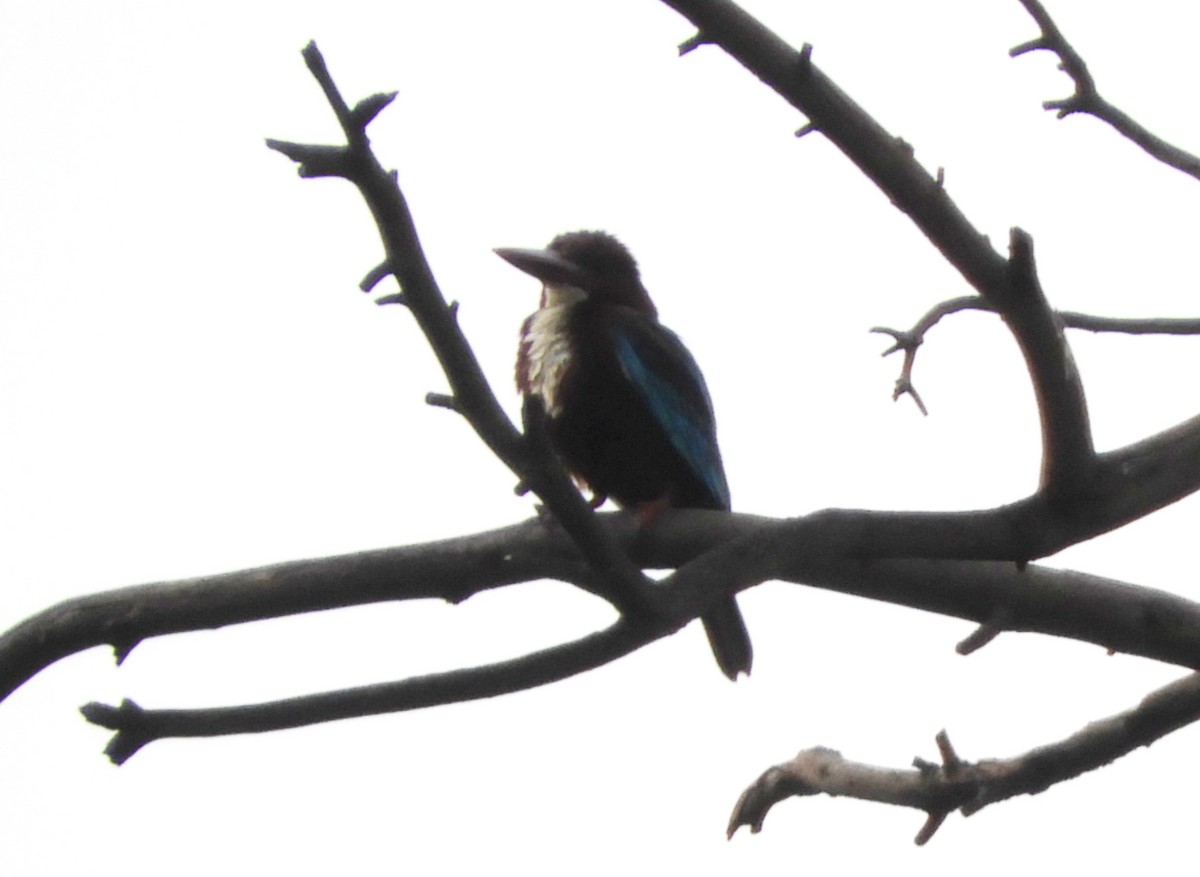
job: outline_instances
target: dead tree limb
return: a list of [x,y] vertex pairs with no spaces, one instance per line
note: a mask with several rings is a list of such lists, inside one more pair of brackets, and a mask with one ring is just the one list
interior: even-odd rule
[[1052,52],[1060,58],[1060,67],[1075,83],[1075,91],[1070,97],[1043,102],[1043,109],[1055,111],[1060,119],[1075,113],[1084,113],[1106,122],[1120,134],[1135,143],[1157,160],[1200,180],[1200,158],[1160,138],[1100,95],[1093,77],[1083,57],[1068,41],[1039,0],[1018,0],[1042,30],[1040,36],[1010,49],[1010,57],[1018,57],[1029,52],[1042,50]]
[[[300,563],[162,587],[134,589],[60,605],[0,637],[0,660],[9,689],[64,653],[101,642],[112,643],[120,657],[144,637],[375,600],[433,596],[452,600],[530,577],[552,576],[604,596],[622,612],[621,620],[604,631],[503,663],[271,703],[197,710],[146,710],[134,704],[86,706],[87,718],[116,731],[109,754],[121,762],[154,738],[252,732],[492,696],[580,673],[678,629],[721,597],[771,579],[796,581],[974,620],[989,630],[1028,630],[1066,636],[1192,668],[1200,667],[1200,607],[1170,594],[1074,573],[1027,566],[1027,562],[1128,523],[1200,488],[1200,417],[1106,455],[1094,452],[1083,390],[1057,316],[1039,285],[1030,237],[1013,228],[1008,258],[997,253],[950,199],[941,183],[916,164],[910,146],[884,130],[813,64],[811,46],[796,52],[739,8],[724,0],[666,0],[700,29],[686,49],[712,44],[726,50],[809,117],[805,130],[824,133],[906,214],[1009,327],[1023,352],[1037,399],[1043,434],[1042,475],[1037,493],[1000,508],[952,513],[831,510],[787,521],[694,511],[669,514],[636,538],[591,511],[538,440],[539,410],[527,410],[522,433],[503,415],[426,262],[402,193],[371,151],[365,127],[392,99],[376,94],[351,107],[342,98],[314,45],[304,55],[342,126],[345,146],[325,146],[270,141],[270,146],[300,163],[301,176],[339,176],[356,184],[379,226],[386,256],[363,283],[370,289],[391,273],[401,290],[378,301],[402,303],[413,312],[447,375],[451,391],[429,401],[461,413],[498,457],[550,507],[565,533],[534,523],[458,542],[454,561],[429,546]],[[1192,690],[1182,685],[1155,696],[1156,708],[1178,725],[1195,720]],[[949,777],[970,769],[944,742],[942,769]],[[259,604],[234,590],[259,579],[269,583]],[[643,576],[641,567],[676,568],[677,572],[659,584]],[[930,836],[949,809],[933,806],[922,838]],[[1051,749],[1051,770],[1066,771],[1071,753]],[[407,578],[433,557],[439,574]]]
[[[914,160],[912,146],[891,135],[815,66],[810,45],[797,52],[730,0],[663,0],[699,30],[685,45],[689,50],[702,46],[718,46],[809,118],[801,132],[820,131],[856,165],[904,212],[1007,325],[1023,354],[1036,397],[1042,429],[1041,485],[1034,501],[1045,502],[1049,513],[1088,517],[1094,501],[1122,480],[1137,493],[1153,478],[1152,469],[1134,463],[1151,445],[1170,444],[1197,426],[1198,417],[1157,437],[1111,454],[1095,454],[1082,385],[1058,317],[1052,311],[1039,285],[1030,237],[1018,228],[1012,230],[1009,259],[1004,261],[947,196],[940,173],[934,179]],[[1022,0],[1043,26],[1043,44],[1030,44],[1022,50],[1055,47],[1075,69],[1080,92],[1091,91],[1092,108],[1109,109],[1109,119],[1122,115],[1100,102],[1085,68],[1035,0]],[[748,544],[732,549],[723,545],[679,570],[675,579],[685,579],[692,570],[700,578],[724,573],[718,554],[751,553]],[[889,332],[906,355],[896,394],[912,393],[922,411],[925,407],[912,389],[911,372],[917,339]],[[962,644],[971,650],[990,640],[1007,619],[1002,611]],[[943,820],[946,809],[932,808],[920,838],[929,838]],[[1162,149],[1154,148],[1122,118],[1118,128],[1162,158]],[[969,300],[959,298],[951,306],[952,311],[969,307]],[[769,576],[773,571],[766,562],[758,575]],[[1075,112],[1084,108],[1077,102],[1062,108]],[[770,557],[769,547],[758,544],[762,556]],[[1185,459],[1171,454],[1176,463],[1187,468]],[[759,535],[746,540],[773,538]]]
[[305,62],[326,96],[347,141],[345,146],[308,145],[270,139],[266,145],[298,163],[302,178],[340,177],[357,186],[376,222],[386,254],[384,262],[369,273],[363,284],[372,289],[386,273],[396,277],[403,297],[387,297],[388,303],[401,301],[410,309],[450,382],[454,409],[462,414],[489,448],[544,502],[607,584],[610,600],[621,609],[646,613],[651,611],[646,595],[650,582],[613,544],[603,529],[595,525],[592,512],[552,454],[536,440],[539,413],[527,405],[525,435],[519,432],[503,412],[458,324],[455,305],[446,303],[422,250],[416,227],[394,173],[386,171],[373,154],[365,128],[394,98],[394,93],[371,95],[350,108],[341,95],[315,42],[303,49]]
[[915,769],[890,769],[850,761],[834,750],[819,747],[805,750],[789,761],[768,769],[743,792],[733,811],[727,831],[730,836],[743,824],[758,833],[771,807],[788,797],[829,794],[919,809],[927,814],[926,824],[914,839],[918,845],[927,842],[949,813],[958,811],[967,817],[992,804],[1023,794],[1037,794],[1057,784],[1103,766],[1200,719],[1200,674],[1190,674],[1149,694],[1136,707],[1092,723],[1069,737],[1011,758],[966,762],[955,754],[944,731],[938,734],[940,764],[914,759]]

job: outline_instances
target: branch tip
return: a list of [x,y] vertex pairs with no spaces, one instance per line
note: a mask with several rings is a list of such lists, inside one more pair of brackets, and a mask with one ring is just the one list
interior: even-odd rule
[[972,633],[956,644],[955,649],[956,653],[962,656],[967,656],[981,649],[999,636],[1004,631],[1004,626],[1000,618],[1008,613],[998,613],[998,619],[978,625]]
[[351,117],[356,125],[364,130],[379,114],[384,109],[396,98],[398,92],[394,91],[386,93],[377,93],[361,100],[357,103],[351,112]]
[[938,748],[943,770],[949,776],[959,771],[964,766],[964,762],[960,759],[950,741],[947,730],[943,729],[935,735],[935,742]]
[[927,778],[934,776],[941,770],[941,766],[918,756],[915,756],[912,761],[912,765],[922,776]]
[[155,737],[147,730],[145,722],[145,711],[136,703],[129,699],[123,699],[118,707],[98,702],[90,702],[79,709],[87,722],[115,731],[104,750],[104,754],[116,765],[122,765]]
[[1075,97],[1043,101],[1042,108],[1047,111],[1056,111],[1056,118],[1061,119],[1072,114],[1083,111],[1082,103]]
[[117,666],[121,666],[131,653],[142,640],[136,638],[131,640],[115,641],[111,643],[113,650],[115,662]]
[[893,402],[897,401],[903,396],[910,396],[920,412],[924,416],[928,416],[928,410],[919,393],[911,382],[905,378],[897,381],[893,393]]
[[879,326],[868,329],[869,333],[888,335],[894,342],[891,346],[881,353],[881,357],[886,357],[898,351],[914,350],[923,343],[923,338],[914,332],[898,330],[886,327]]
[[934,835],[944,822],[948,815],[948,811],[929,811],[925,822],[921,829],[914,838],[914,843],[919,846],[925,845]]
[[299,165],[298,172],[302,178],[336,177],[346,178],[349,173],[348,159],[349,153],[345,147],[324,145],[303,144],[267,138],[266,144],[269,148],[284,155]]
[[1010,48],[1009,53],[1010,57],[1015,58],[1034,51],[1047,50],[1050,48],[1043,37],[1039,37]]
[[442,408],[462,414],[462,408],[459,402],[454,396],[440,393],[431,392],[426,394],[425,399],[426,404],[430,406]]
[[329,73],[324,59],[315,40],[312,40],[303,48],[301,53],[306,65],[310,72],[317,80],[329,79]]
[[678,56],[683,57],[701,46],[708,44],[709,41],[702,32],[698,32],[683,42],[678,47]]
[[390,262],[385,260],[372,268],[363,278],[359,284],[359,288],[362,292],[367,293],[371,292],[383,279],[394,274]]

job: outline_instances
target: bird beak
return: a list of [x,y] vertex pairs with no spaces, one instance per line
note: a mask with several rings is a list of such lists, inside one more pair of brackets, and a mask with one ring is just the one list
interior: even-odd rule
[[496,248],[494,252],[515,267],[545,283],[566,284],[585,289],[592,285],[593,277],[589,272],[552,250],[544,249]]

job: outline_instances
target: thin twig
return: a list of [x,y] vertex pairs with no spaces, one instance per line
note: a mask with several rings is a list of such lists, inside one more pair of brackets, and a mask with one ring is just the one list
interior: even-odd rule
[[[871,328],[870,332],[889,336],[894,343],[880,354],[886,357],[898,352],[904,352],[904,360],[893,396],[896,400],[905,394],[913,396],[923,414],[927,413],[913,385],[912,372],[917,351],[925,342],[927,334],[943,317],[968,310],[996,313],[997,309],[981,296],[963,296],[938,303],[928,310],[910,329],[902,330],[879,326]],[[1179,336],[1200,335],[1200,318],[1123,318],[1102,316],[1074,311],[1055,311],[1056,320],[1065,328],[1101,333],[1140,335],[1174,335]]]
[[1060,59],[1060,68],[1072,78],[1076,91],[1068,98],[1044,101],[1044,109],[1056,112],[1059,119],[1074,113],[1082,113],[1091,115],[1107,123],[1123,136],[1132,141],[1157,160],[1200,180],[1200,158],[1160,138],[1102,97],[1083,58],[1068,41],[1039,0],[1019,0],[1041,29],[1041,36],[1010,49],[1010,57],[1017,57],[1029,52],[1042,50],[1054,52]]

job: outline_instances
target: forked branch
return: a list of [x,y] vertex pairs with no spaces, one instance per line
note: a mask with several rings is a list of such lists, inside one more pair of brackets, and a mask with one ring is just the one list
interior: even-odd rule
[[[693,520],[665,541],[667,557],[637,559],[649,566],[680,566],[678,573],[649,592],[665,630],[697,615],[716,598],[773,577],[808,582],[991,623],[1003,618],[1006,629],[1046,630],[1100,642],[1106,646],[1196,666],[1200,648],[1185,637],[1169,643],[1135,624],[1122,632],[1124,622],[1189,610],[1182,606],[1152,611],[1121,611],[1085,623],[1086,613],[1064,614],[1050,606],[1021,608],[1021,596],[1056,601],[1056,590],[1027,587],[1033,572],[1021,573],[1010,565],[952,565],[932,561],[914,571],[902,557],[1029,560],[1118,525],[1195,490],[1200,481],[1200,423],[1192,423],[1099,459],[1085,516],[1043,491],[1011,506],[987,511],[947,514],[830,511],[794,521],[754,521],[743,527],[736,516],[709,515],[708,533]],[[479,369],[421,254],[409,215],[393,179],[372,156],[364,133],[347,132],[347,147],[315,147],[274,142],[274,146],[302,162],[301,172],[342,175],[358,184],[379,223],[387,253],[386,265],[400,279],[405,303],[417,315],[450,378],[454,403],[519,475],[526,448],[506,419],[493,433],[489,425],[498,408],[485,383],[473,384]],[[876,164],[869,141],[857,156],[966,273],[980,282],[1038,363],[1047,349],[1055,355],[1030,372],[1047,385],[1045,395],[1066,402],[1067,417],[1050,420],[1050,430],[1069,438],[1069,424],[1087,423],[1069,371],[1052,366],[1066,357],[1057,325],[1037,286],[1028,239],[1015,232],[1011,265],[987,248],[940,190],[930,198],[920,179],[923,173],[908,153],[896,168]],[[871,138],[881,130],[813,68],[804,53],[793,53],[805,79],[816,79],[815,106],[824,107],[820,130],[866,127]],[[252,730],[265,714],[277,722],[289,705],[262,704],[218,713],[216,725],[231,733]],[[334,99],[338,119],[351,126],[374,113],[386,101],[380,96],[359,113]],[[185,733],[183,723],[204,734],[211,717],[196,710],[185,724],[171,710],[171,733]],[[1023,578],[1009,589],[963,588],[965,580],[981,584],[993,575]],[[605,532],[595,542],[624,559],[623,550]],[[696,514],[667,516],[654,530],[662,532]],[[1117,588],[1114,597],[1140,600],[1151,592]],[[322,720],[300,709],[285,720],[294,724]],[[353,708],[321,700],[322,715]],[[318,78],[329,79],[323,65],[312,61],[313,49],[306,53]],[[1089,581],[1074,599],[1084,603],[1097,584]],[[1069,471],[1078,452],[1057,453]],[[604,584],[602,560],[599,576],[587,578],[594,590]],[[588,539],[581,541],[587,561],[606,554],[588,550]],[[147,711],[136,714],[137,724],[158,721]],[[1163,460],[1176,465],[1164,479]],[[322,81],[327,94],[336,93],[331,81]],[[586,526],[599,528],[589,509]],[[638,544],[646,544],[654,534],[642,534]],[[573,502],[582,499],[568,484]]]
[[1072,736],[1012,758],[965,762],[955,754],[944,731],[938,737],[940,764],[914,759],[915,769],[890,769],[851,761],[831,749],[819,748],[804,750],[791,760],[768,769],[741,794],[727,827],[730,837],[743,824],[758,833],[771,807],[788,797],[827,794],[914,808],[926,812],[927,822],[915,839],[919,845],[928,841],[947,815],[957,810],[967,817],[990,805],[1023,794],[1038,794],[1054,785],[1103,766],[1200,719],[1200,674],[1191,674],[1148,695],[1136,707],[1090,724]]
[[1030,236],[1013,228],[1008,259],[1001,257],[952,200],[943,185],[915,160],[912,146],[888,132],[820,70],[811,57],[812,49],[797,51],[730,0],[662,0],[685,17],[700,31],[701,43],[720,47],[808,117],[810,124],[846,155],[926,236],[935,247],[1003,317],[1022,352],[1034,388],[1043,435],[1042,487],[1062,502],[1087,493],[1095,462],[1083,388],[1071,354],[1037,279]]
[[1074,113],[1086,113],[1106,122],[1122,135],[1135,143],[1156,159],[1200,180],[1200,158],[1160,138],[1101,96],[1084,59],[1068,41],[1039,0],[1019,0],[1041,29],[1041,36],[1012,48],[1008,54],[1013,57],[1040,50],[1051,51],[1060,58],[1060,67],[1075,83],[1075,92],[1067,98],[1044,101],[1043,106],[1046,110],[1055,111],[1060,119]]
[[[890,336],[894,343],[880,354],[885,357],[903,351],[904,359],[893,393],[893,400],[905,395],[911,396],[923,415],[928,413],[923,401],[917,393],[912,378],[916,355],[930,330],[944,317],[967,310],[994,313],[997,309],[981,296],[962,296],[938,303],[931,308],[909,329],[902,330],[886,327],[873,327],[870,332]],[[1200,335],[1200,318],[1117,318],[1072,311],[1056,311],[1057,320],[1065,328],[1101,333],[1141,335]]]
[[[14,655],[11,685],[73,649],[111,641],[122,655],[143,637],[359,602],[425,595],[451,599],[532,577],[553,576],[602,595],[625,611],[617,624],[582,639],[498,664],[272,703],[206,710],[145,710],[132,703],[86,706],[87,717],[116,731],[109,753],[120,762],[154,738],[252,732],[498,695],[582,672],[676,630],[719,598],[769,579],[790,580],[969,619],[995,630],[1039,630],[1194,668],[1200,667],[1200,607],[1173,595],[1069,572],[1029,566],[1025,562],[1120,526],[1200,488],[1200,417],[1107,455],[1093,452],[1082,391],[1060,325],[1039,287],[1030,238],[1014,229],[1008,260],[996,253],[898,138],[893,138],[813,65],[809,48],[797,53],[731,3],[720,0],[669,1],[701,29],[688,48],[719,44],[809,116],[811,129],[829,137],[906,213],[1010,327],[1024,354],[1039,402],[1045,440],[1040,490],[1005,507],[956,513],[827,511],[787,521],[709,512],[669,512],[635,539],[621,529],[620,516],[595,516],[538,441],[539,410],[527,410],[524,434],[503,415],[424,258],[403,195],[371,151],[365,127],[393,98],[384,93],[347,106],[313,45],[304,54],[343,128],[346,146],[319,146],[271,141],[269,145],[299,162],[303,176],[338,176],[355,182],[375,217],[386,249],[383,266],[368,272],[367,289],[392,273],[402,291],[381,298],[410,308],[444,368],[452,391],[430,401],[462,414],[497,455],[553,510],[569,538],[533,522],[503,534],[464,538],[437,577],[422,578],[413,554],[319,561],[273,569],[258,604],[246,599],[226,577],[181,584],[190,596],[142,613],[150,589],[108,596],[88,614],[66,603],[0,638],[0,665]],[[1025,769],[1038,764],[1043,781],[1129,749],[1196,718],[1198,693],[1181,682],[1146,700],[1103,745],[1092,740],[1086,758],[1065,741],[1024,757]],[[961,762],[945,740],[940,768],[923,767],[902,797],[916,795],[931,781],[948,790],[979,766]],[[904,797],[930,814],[922,836],[927,839],[958,800]],[[747,803],[733,824],[758,824],[774,799],[764,792],[765,806]],[[640,567],[678,569],[662,585],[648,582]],[[828,791],[798,773],[780,775],[776,788],[803,781],[811,791]],[[335,597],[331,591],[350,584],[362,589]]]
[[325,722],[476,700],[524,690],[576,675],[619,658],[674,630],[669,625],[623,618],[607,629],[573,641],[502,662],[356,688],[298,697],[270,703],[207,709],[146,710],[128,699],[115,707],[93,701],[80,709],[86,719],[115,732],[104,751],[115,764],[122,764],[151,741],[173,737],[203,737],[266,732]]
[[453,392],[440,403],[461,413],[487,445],[552,512],[608,587],[608,598],[623,611],[654,614],[648,594],[650,583],[595,522],[591,511],[552,454],[515,428],[497,401],[456,319],[456,305],[446,303],[425,257],[414,222],[394,173],[385,170],[371,149],[365,126],[392,101],[394,94],[372,95],[351,109],[341,95],[315,42],[303,50],[305,62],[326,96],[347,141],[345,146],[308,145],[268,139],[268,146],[297,162],[302,177],[331,176],[343,178],[355,184],[373,215],[385,249],[386,260],[368,274],[364,285],[370,290],[389,272],[398,280],[403,297],[387,296],[388,301],[403,303],[411,311],[441,365]]
[[[206,621],[213,626],[317,608],[383,599],[460,598],[485,588],[545,577],[570,578],[580,567],[564,534],[549,532],[535,521],[489,534],[414,547],[296,563],[215,578],[133,589],[78,599],[53,610],[54,620],[31,618],[24,640],[14,631],[0,639],[0,665],[16,664],[22,640],[29,651],[42,647],[38,634],[60,641],[104,635],[103,621],[116,617],[137,618],[163,632],[196,624],[188,608],[207,608]],[[776,578],[1023,631],[1069,637],[1108,649],[1191,667],[1200,667],[1200,605],[1172,594],[1075,572],[1030,565],[1019,571],[1013,564],[892,559],[863,564],[859,559],[834,560],[824,555],[819,521],[811,521],[783,558],[775,551]],[[671,589],[663,589],[663,604],[681,613],[675,620],[625,622],[599,634],[502,664],[372,686],[234,707],[180,710],[89,704],[87,718],[119,733],[107,751],[121,762],[153,739],[255,733],[379,713],[402,711],[533,687],[583,672],[675,631],[712,601],[676,599]],[[712,540],[736,545],[735,533],[760,532],[771,523],[763,519],[692,510],[665,512],[663,522],[650,532],[634,533],[625,515],[602,515],[601,519],[641,565],[657,568],[679,565],[688,555],[699,558]],[[710,579],[713,593],[724,593],[725,581]],[[215,612],[215,594],[222,594],[223,611]],[[818,542],[808,551],[805,533]]]

